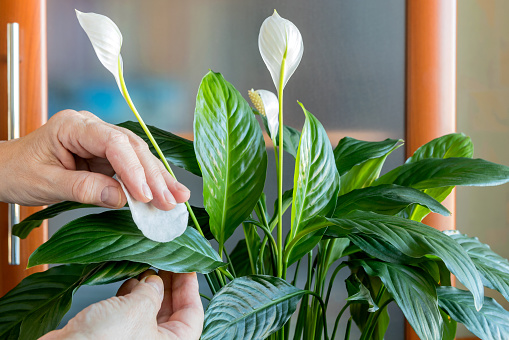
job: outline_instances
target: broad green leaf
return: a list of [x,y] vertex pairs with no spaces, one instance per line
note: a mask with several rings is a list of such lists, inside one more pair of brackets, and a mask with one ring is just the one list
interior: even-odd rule
[[470,331],[481,339],[500,340],[505,340],[509,339],[509,313],[492,298],[486,297],[483,307],[478,311],[476,310],[472,296],[468,291],[461,290],[454,287],[446,286],[437,287],[438,303],[441,308],[456,321],[464,324]]
[[406,163],[412,163],[423,159],[432,158],[440,158],[461,157],[472,158],[474,149],[473,143],[469,137],[462,133],[454,133],[445,135],[435,139],[423,145],[415,151],[411,157],[407,159]]
[[[308,226],[310,221],[318,215],[329,216],[334,210],[339,189],[340,178],[334,164],[334,157],[332,148],[325,130],[320,122],[301,105],[306,116],[305,124],[302,131],[298,154],[296,160],[291,217],[292,221],[290,234],[287,241],[291,241]],[[293,248],[287,250],[289,254],[289,266],[312,249],[320,241],[323,230],[308,234],[297,242]]]
[[252,272],[249,254],[245,239],[238,240],[239,241],[231,252],[230,257],[233,266],[235,271],[236,277],[240,277],[250,275],[252,274]]
[[[193,146],[193,142],[166,131],[153,126],[147,126],[159,146],[167,161],[196,175],[201,177],[201,171],[196,159],[195,151]],[[159,158],[158,154],[149,140],[146,134],[138,122],[126,121],[117,125],[130,130],[143,139],[148,144],[150,149],[155,156]]]
[[479,271],[480,274],[486,287],[497,290],[509,301],[509,261],[492,251],[489,245],[480,242],[478,238],[475,237],[471,238],[466,235],[462,234],[457,231],[445,231],[444,233],[451,237],[463,247],[470,257]]
[[32,230],[40,226],[44,220],[54,217],[64,212],[84,208],[97,208],[97,206],[75,202],[65,201],[50,206],[33,214],[29,216],[19,223],[13,226],[13,234],[23,239],[27,237]]
[[354,244],[371,256],[387,262],[402,264],[410,264],[422,262],[422,258],[416,258],[408,256],[400,251],[400,250],[382,238],[376,237],[377,236],[364,233],[352,233],[348,235],[348,239]]
[[213,298],[209,305],[205,314],[205,320],[203,333],[201,339],[205,340],[209,339],[236,340],[264,339],[281,328],[296,310],[297,305],[301,298],[306,292],[295,287],[280,278],[258,275],[253,275],[235,279],[220,290]]
[[319,248],[326,245],[328,253],[326,255],[326,260],[327,260],[324,264],[324,272],[328,272],[331,265],[336,261],[345,256],[345,252],[350,245],[350,240],[347,238],[335,238],[333,239],[320,241]]
[[[23,239],[27,237],[33,229],[39,227],[44,220],[55,217],[64,212],[84,208],[100,208],[93,205],[79,203],[77,202],[65,201],[50,206],[29,216],[13,227],[13,234]],[[196,207],[192,206],[195,215],[206,238],[210,240],[214,238],[210,231],[209,222],[209,216],[204,208]],[[189,216],[188,226],[195,227],[194,223]]]
[[459,185],[470,186],[493,186],[503,184],[509,182],[509,167],[489,162],[481,159],[459,158],[448,158],[444,159],[430,158],[421,160],[411,163],[407,163],[387,173],[374,182],[374,185],[389,184],[393,184],[412,187],[418,189],[426,189],[442,187],[447,187]]
[[[300,137],[300,132],[294,128],[283,124],[283,149],[290,154],[295,158],[297,154],[298,150],[299,143]],[[261,116],[266,132],[270,135],[266,116],[259,115]],[[276,146],[279,146],[279,137],[275,137]],[[279,133],[276,135],[279,136]]]
[[390,215],[394,215],[412,204],[418,204],[430,209],[434,212],[444,215],[450,215],[450,213],[446,208],[433,198],[419,190],[407,187],[395,185],[381,185],[370,187],[354,190],[344,195],[339,196],[333,216],[339,217],[354,210],[370,211],[382,214]]
[[484,288],[479,274],[468,254],[457,242],[452,242],[451,238],[437,230],[421,223],[394,216],[383,215],[367,212],[356,211],[341,218],[330,218],[325,225],[329,225],[326,232],[328,236],[345,237],[352,233],[365,234],[376,237],[389,243],[405,255],[416,258],[421,258],[427,255],[434,255],[440,257],[452,273],[471,291],[475,298],[477,307],[481,309],[484,293]]
[[145,264],[128,262],[110,262],[92,265],[64,265],[51,268],[44,272],[32,274],[26,278],[13,289],[0,299],[0,338],[4,339],[8,338],[28,340],[35,339],[56,328],[70,307],[72,300],[72,296],[78,287],[83,284],[90,285],[104,284],[123,280],[138,275],[151,266]]
[[[439,158],[462,157],[473,158],[473,144],[468,136],[461,133],[453,133],[437,138],[422,146],[405,162],[408,163],[412,163],[422,159],[431,158]],[[407,208],[406,214],[411,220],[420,221],[431,211],[425,207],[414,206]],[[454,187],[442,187],[424,190],[425,193],[441,202],[448,196]]]
[[195,229],[187,228],[184,234],[169,243],[158,243],[145,237],[133,222],[129,211],[123,210],[117,210],[82,217],[67,224],[60,229],[45,243],[35,250],[29,259],[29,267],[41,264],[66,263],[96,263],[106,261],[129,261],[146,263],[159,269],[180,273],[185,272],[194,272],[207,273],[223,265],[217,253],[210,245]]
[[442,336],[442,340],[455,340],[456,336],[457,324],[457,322],[444,312],[442,308],[440,308],[440,313],[442,317],[444,328],[443,334]]
[[402,311],[408,321],[414,330],[421,339],[435,339],[440,340],[442,336],[443,325],[442,318],[439,311],[435,285],[432,279],[423,271],[417,268],[412,268],[407,266],[371,260],[358,260],[368,275],[381,277],[380,278]]
[[379,142],[372,142],[357,140],[350,137],[345,137],[340,140],[333,152],[338,173],[342,176],[345,174],[355,166],[364,163],[368,160],[382,158],[392,151],[402,140],[389,139]]
[[221,247],[234,231],[251,213],[263,190],[266,175],[267,157],[264,141],[260,127],[248,104],[237,90],[218,73],[209,72],[202,80],[197,97],[194,124],[194,145],[198,162],[202,172],[204,184],[203,194],[205,207],[210,217],[210,227],[212,232]]
[[369,305],[368,313],[375,312],[380,308],[376,304],[372,297],[370,292],[362,283],[355,274],[351,274],[345,281],[348,294],[347,301],[360,301]]
[[[352,271],[366,288],[367,288],[372,296],[377,296],[382,285],[381,280],[375,276],[368,276],[362,267],[354,268],[351,267]],[[369,311],[369,304],[355,303],[350,306],[350,313],[354,321],[357,325],[361,332],[365,329],[368,318],[371,313]],[[390,318],[387,307],[380,312],[371,340],[384,340],[387,329],[390,321]],[[381,305],[391,298],[390,294],[386,290],[383,294],[380,300]]]
[[394,140],[388,139],[381,142],[368,142],[356,140],[349,137],[345,137],[339,143],[334,152],[337,167],[342,179],[339,195],[343,195],[354,190],[370,186],[379,176],[384,163],[387,157],[396,149],[402,146],[402,140]]

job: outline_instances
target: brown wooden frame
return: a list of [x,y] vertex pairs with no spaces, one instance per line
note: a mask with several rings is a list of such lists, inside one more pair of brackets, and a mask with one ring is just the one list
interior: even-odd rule
[[[7,80],[6,49],[7,23],[19,22],[20,40],[20,108],[21,112],[20,123],[20,135],[23,136],[44,124],[47,118],[47,85],[46,20],[46,0],[0,0],[0,140],[6,140],[8,136],[7,121]],[[27,239],[21,240],[20,245],[21,264],[17,266],[9,265],[7,259],[7,204],[0,202],[0,270],[2,274],[2,280],[0,280],[0,296],[2,296],[16,285],[25,277],[37,271],[45,270],[47,266],[26,269],[28,257],[38,246],[47,240],[47,223],[33,231]],[[21,218],[25,218],[40,209],[36,207],[21,207]]]
[[[427,142],[442,135],[456,131],[456,38],[457,0],[407,0],[406,50],[406,153],[409,157],[418,147]],[[446,217],[436,214],[430,214],[423,222],[440,230],[455,229],[455,190],[444,203],[452,213],[452,217]],[[406,322],[405,333],[405,340],[415,340],[419,339],[411,327]]]

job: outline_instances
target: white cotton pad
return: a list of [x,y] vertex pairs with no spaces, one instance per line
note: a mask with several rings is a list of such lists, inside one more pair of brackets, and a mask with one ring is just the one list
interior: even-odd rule
[[177,204],[175,208],[169,211],[159,210],[150,203],[145,203],[138,201],[131,196],[121,180],[117,177],[116,179],[119,181],[126,196],[133,219],[138,228],[140,229],[145,237],[157,242],[167,242],[171,241],[184,233],[187,227],[189,214],[186,205],[183,203]]

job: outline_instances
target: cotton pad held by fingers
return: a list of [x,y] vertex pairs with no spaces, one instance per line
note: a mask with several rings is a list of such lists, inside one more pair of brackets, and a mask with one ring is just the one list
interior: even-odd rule
[[127,198],[132,217],[137,226],[142,232],[145,237],[157,242],[167,242],[171,241],[184,233],[187,227],[189,214],[186,205],[182,203],[177,204],[175,208],[169,211],[160,210],[153,206],[151,202],[146,203],[138,201],[132,197],[121,180],[117,177]]

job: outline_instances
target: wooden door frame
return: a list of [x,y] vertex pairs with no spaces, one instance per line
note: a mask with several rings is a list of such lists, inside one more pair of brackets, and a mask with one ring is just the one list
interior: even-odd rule
[[[445,134],[456,132],[456,61],[457,19],[457,0],[406,0],[406,7],[406,154],[408,158],[419,146]],[[446,217],[436,214],[431,214],[422,222],[440,230],[455,229],[455,212],[456,204],[455,189],[445,201],[444,205],[451,211],[452,216]],[[405,340],[416,340],[420,339],[406,321],[405,328]]]
[[[0,140],[6,140],[8,136],[7,121],[7,66],[6,61],[7,39],[7,23],[17,22],[19,24],[20,50],[20,136],[24,136],[44,124],[47,119],[47,66],[46,33],[46,0],[1,0],[0,5]],[[2,296],[16,285],[25,277],[35,272],[47,269],[47,265],[26,269],[28,257],[38,246],[47,240],[47,223],[36,229],[25,239],[20,241],[21,264],[16,266],[9,265],[7,259],[7,204],[0,202],[0,269],[2,276],[0,283],[0,296]],[[41,207],[20,207],[22,219],[38,211]]]

